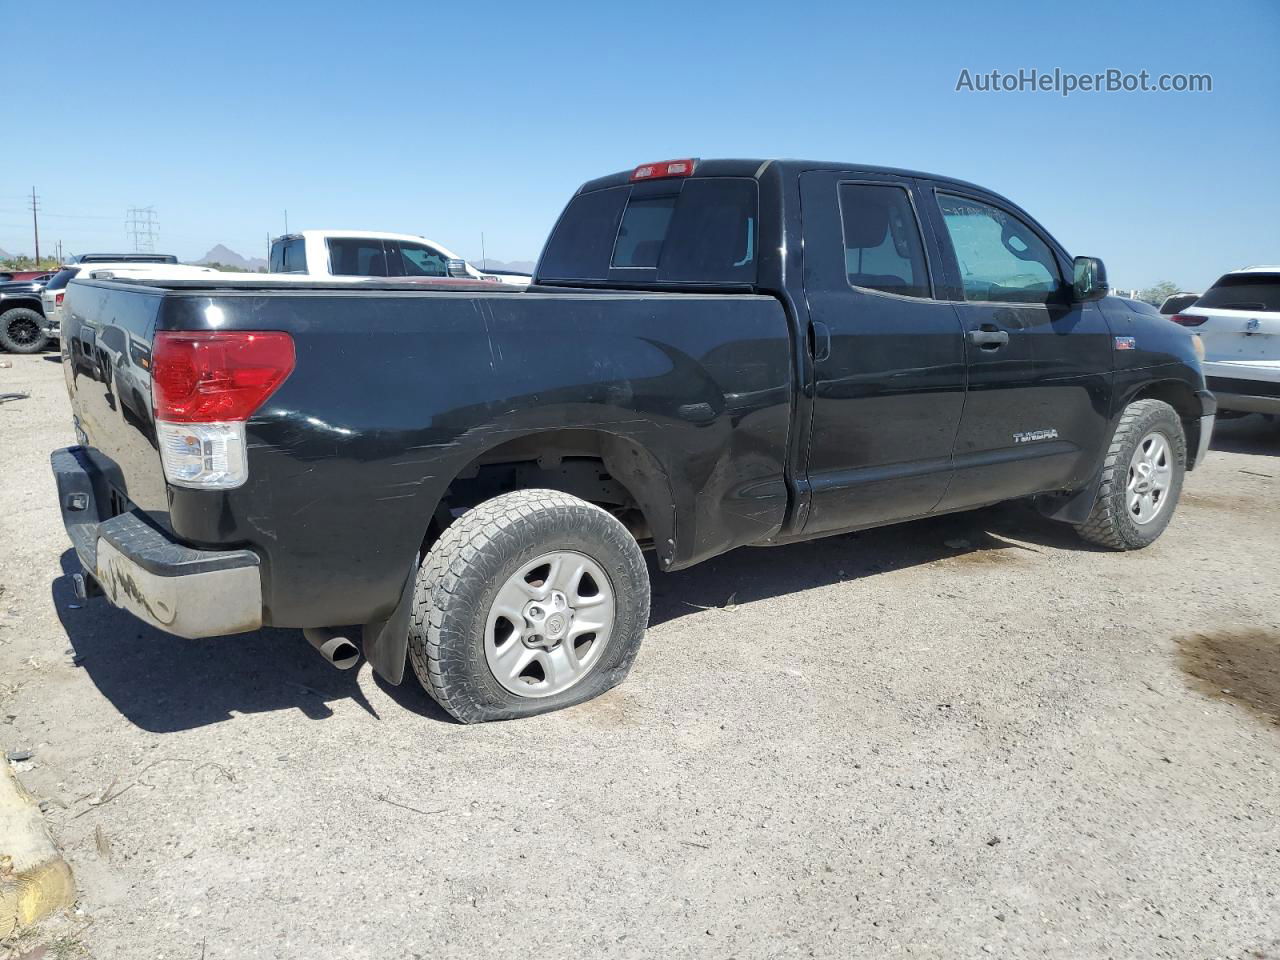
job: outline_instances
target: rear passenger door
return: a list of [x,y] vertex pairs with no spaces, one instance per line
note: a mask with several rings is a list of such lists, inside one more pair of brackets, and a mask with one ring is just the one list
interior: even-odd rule
[[960,322],[951,304],[935,299],[929,266],[938,254],[916,211],[917,183],[907,178],[851,172],[810,171],[800,175],[805,292],[810,318],[809,340],[816,370],[807,469],[812,504],[803,529],[806,535],[926,515],[943,497],[952,473],[952,450],[964,403],[965,357]]
[[1016,211],[995,198],[939,183],[925,201],[942,249],[943,283],[964,328],[968,373],[968,393],[955,448],[955,477],[938,509],[960,509],[1027,495],[1077,487],[1089,479],[1108,431],[1112,353],[1109,327],[1095,303],[1072,303],[1068,262],[1043,232]]

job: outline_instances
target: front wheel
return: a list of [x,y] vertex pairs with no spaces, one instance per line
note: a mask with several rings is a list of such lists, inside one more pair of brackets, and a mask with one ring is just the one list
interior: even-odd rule
[[1115,550],[1140,549],[1155,541],[1170,523],[1180,495],[1186,464],[1186,442],[1180,419],[1171,406],[1159,400],[1147,399],[1131,403],[1124,411],[1114,433],[1104,464],[1100,488],[1090,518],[1076,529],[1089,542]]
[[21,354],[34,354],[46,348],[50,341],[41,328],[43,318],[37,311],[27,308],[13,308],[0,315],[0,346],[9,352]]
[[525,490],[498,496],[468,511],[448,527],[425,557],[418,571],[409,636],[410,661],[419,680],[430,695],[455,718],[467,723],[530,716],[589,700],[623,681],[634,661],[649,618],[649,580],[642,553],[632,534],[611,514],[576,497],[550,490]]

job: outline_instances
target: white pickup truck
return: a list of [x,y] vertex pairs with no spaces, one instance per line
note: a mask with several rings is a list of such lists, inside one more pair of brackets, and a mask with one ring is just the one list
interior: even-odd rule
[[1200,337],[1206,350],[1203,365],[1208,387],[1216,396],[1219,410],[1226,411],[1280,414],[1280,265],[1248,267],[1225,274],[1191,306],[1184,308],[1170,318]]
[[313,277],[421,277],[487,280],[521,286],[528,285],[532,279],[529,275],[503,271],[480,270],[443,246],[420,236],[371,231],[305,230],[276,238],[271,244],[269,272],[273,274],[303,274]]

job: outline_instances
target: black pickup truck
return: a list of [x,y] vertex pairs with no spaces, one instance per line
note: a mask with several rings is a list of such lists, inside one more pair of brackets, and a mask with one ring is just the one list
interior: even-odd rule
[[1106,548],[1131,549],[1149,545],[1172,519],[1184,473],[1204,457],[1216,412],[1188,331],[1110,298],[1101,262],[1069,255],[1033,218],[1001,196],[968,183],[898,169],[800,161],[680,160],[643,166],[582,185],[553,228],[530,288],[431,289],[388,282],[318,286],[230,276],[198,281],[73,281],[66,296],[62,357],[81,444],[52,454],[64,522],[84,568],[76,589],[98,593],[156,627],[184,637],[223,635],[269,625],[299,627],[332,663],[349,667],[363,653],[387,681],[400,683],[408,660],[427,691],[456,718],[473,722],[534,714],[592,698],[625,678],[647,625],[650,580],[641,549],[653,549],[656,570],[676,570],[740,546],[778,544],[1022,498]]

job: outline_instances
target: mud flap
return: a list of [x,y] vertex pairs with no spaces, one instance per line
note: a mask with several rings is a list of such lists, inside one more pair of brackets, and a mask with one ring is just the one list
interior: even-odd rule
[[1042,515],[1053,520],[1076,525],[1085,523],[1091,514],[1101,483],[1101,473],[1097,473],[1087,486],[1072,493],[1039,495],[1033,498],[1033,504]]
[[388,618],[368,623],[362,626],[362,641],[364,655],[377,674],[393,685],[399,685],[404,677],[407,653],[409,623],[417,571],[416,564],[407,577],[396,607]]

